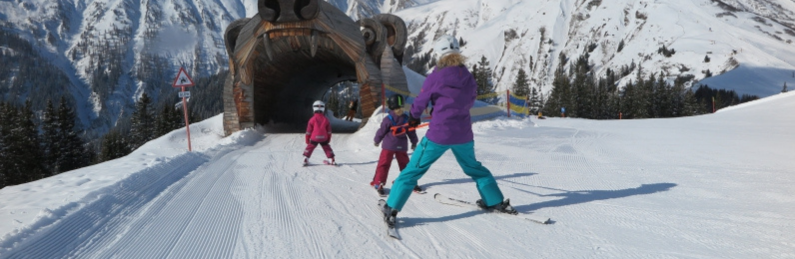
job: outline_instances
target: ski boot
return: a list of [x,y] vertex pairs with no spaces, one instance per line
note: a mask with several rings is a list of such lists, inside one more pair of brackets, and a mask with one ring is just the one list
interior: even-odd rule
[[325,160],[324,159],[324,163],[328,165],[337,165],[334,158],[329,158]]
[[303,161],[302,166],[307,166],[308,164],[308,157],[304,156],[304,157]]
[[395,226],[397,221],[396,218],[398,211],[392,208],[389,205],[385,204],[382,210],[384,216],[384,220],[386,223],[390,228]]
[[423,189],[418,185],[416,185],[413,189],[413,190],[415,193],[419,193],[421,194],[425,193]]
[[493,206],[486,206],[482,199],[480,199],[476,201],[477,206],[484,210],[491,211],[495,211],[503,213],[512,214],[518,214],[518,210],[517,212],[510,204],[509,198],[504,201]]
[[385,196],[385,192],[383,186],[383,184],[377,184],[373,186],[376,190],[380,196]]

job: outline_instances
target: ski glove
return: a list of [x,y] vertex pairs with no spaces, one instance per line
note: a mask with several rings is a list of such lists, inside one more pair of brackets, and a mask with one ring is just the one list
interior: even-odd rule
[[375,148],[376,147],[379,147],[379,143],[374,143]]
[[418,126],[421,122],[419,118],[415,118],[411,115],[409,113],[408,126],[410,127],[414,127]]
[[414,150],[416,149],[416,144],[412,143],[414,144],[411,144],[411,149]]

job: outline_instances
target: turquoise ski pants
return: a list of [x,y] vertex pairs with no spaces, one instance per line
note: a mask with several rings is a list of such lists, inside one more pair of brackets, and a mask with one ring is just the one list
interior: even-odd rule
[[481,197],[487,206],[492,206],[502,202],[504,198],[491,172],[476,160],[474,150],[474,140],[464,144],[450,145],[443,145],[437,144],[423,137],[417,149],[413,154],[407,167],[402,171],[395,181],[390,192],[387,203],[390,207],[399,211],[401,210],[407,201],[418,181],[429,169],[431,165],[449,149],[452,149],[454,155],[457,161],[466,175],[470,176],[474,181]]

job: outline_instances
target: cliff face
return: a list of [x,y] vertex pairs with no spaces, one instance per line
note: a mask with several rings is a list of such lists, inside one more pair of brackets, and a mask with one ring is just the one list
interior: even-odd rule
[[[469,58],[470,67],[486,57],[491,64],[492,78],[498,90],[511,88],[520,68],[528,73],[533,87],[539,87],[544,92],[550,90],[554,71],[561,62],[568,64],[587,53],[589,62],[598,76],[604,76],[609,68],[615,72],[634,65],[635,69],[624,77],[622,84],[637,77],[638,67],[644,75],[665,73],[671,81],[677,76],[693,77],[693,81],[705,79],[708,74],[719,75],[741,66],[745,67],[774,68],[778,70],[795,70],[795,13],[795,2],[782,0],[694,0],[641,1],[561,0],[521,1],[503,0],[482,1],[472,0],[467,1],[442,0],[396,12],[407,22],[410,33],[409,43],[415,59],[406,62],[416,67],[431,50],[434,42],[440,34],[452,34],[465,43],[462,50]],[[749,86],[741,90],[746,93],[767,96],[770,91],[757,91]],[[771,73],[742,73],[746,75],[764,77]],[[742,87],[722,84],[719,88]],[[711,62],[705,62],[705,56],[709,56]],[[777,88],[782,89],[779,81]]]

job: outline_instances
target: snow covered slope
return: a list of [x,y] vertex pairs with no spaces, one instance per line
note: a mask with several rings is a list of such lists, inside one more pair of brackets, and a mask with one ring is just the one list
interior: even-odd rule
[[[529,72],[534,86],[539,86],[545,91],[550,90],[554,70],[561,61],[559,57],[563,53],[572,61],[584,53],[590,53],[590,62],[598,75],[604,76],[608,68],[616,71],[633,63],[642,66],[644,75],[664,73],[672,80],[677,76],[691,75],[697,80],[705,79],[707,70],[715,76],[730,71],[740,65],[748,72],[742,72],[743,80],[717,80],[708,81],[711,88],[734,89],[740,94],[753,94],[763,97],[780,92],[785,80],[791,86],[795,81],[792,73],[795,69],[795,2],[784,0],[617,0],[613,1],[591,0],[548,0],[528,1],[506,0],[439,0],[432,3],[403,10],[395,13],[407,21],[412,38],[410,42],[419,54],[429,52],[436,38],[443,33],[456,35],[468,43],[461,50],[470,57],[470,65],[475,64],[483,55],[491,62],[498,90],[508,89],[513,83],[520,67]],[[657,52],[663,46],[676,51],[674,55],[667,57]],[[625,77],[625,81],[636,78],[636,70]],[[770,69],[786,71],[790,73],[765,73]],[[706,56],[710,56],[710,62],[704,62]]]
[[[184,131],[178,130],[146,144],[130,156],[33,182],[0,190],[0,258],[167,258],[322,258],[326,257],[355,258],[378,256],[398,258],[748,258],[795,258],[795,207],[792,143],[795,117],[780,115],[795,112],[795,93],[784,93],[713,114],[686,118],[610,121],[571,119],[521,120],[503,118],[474,124],[477,157],[491,171],[518,211],[552,217],[553,224],[543,225],[441,204],[432,199],[433,192],[472,201],[478,198],[473,182],[464,175],[450,152],[437,161],[420,182],[430,194],[413,195],[399,216],[401,241],[388,238],[375,206],[378,197],[369,185],[380,149],[371,145],[376,123],[354,134],[335,134],[331,143],[342,166],[300,166],[304,137],[300,134],[268,134],[267,129],[247,130],[222,139],[221,115],[191,126],[195,152],[187,154]],[[310,162],[319,163],[323,153],[317,149]],[[389,178],[399,175],[395,164]]]

